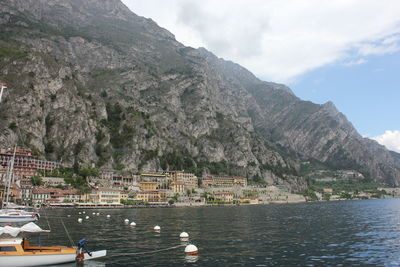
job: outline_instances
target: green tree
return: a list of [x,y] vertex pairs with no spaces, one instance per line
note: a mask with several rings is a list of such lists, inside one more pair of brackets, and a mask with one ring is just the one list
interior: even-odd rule
[[327,193],[323,194],[323,199],[327,201],[329,201],[331,197],[331,194]]
[[350,193],[346,192],[342,192],[340,195],[340,198],[348,199],[352,199],[352,195]]
[[318,200],[318,198],[316,194],[313,190],[308,189],[303,192],[303,196],[308,200],[314,201]]
[[86,179],[88,177],[95,177],[99,175],[99,169],[94,167],[90,167],[89,165],[84,165],[79,171],[79,175]]
[[208,200],[210,193],[208,192],[203,192],[201,195],[201,197],[205,198],[206,202]]
[[87,182],[86,178],[85,178],[81,176],[75,176],[77,177],[64,178],[64,181],[69,184],[73,187],[78,190],[78,194],[83,194],[92,192],[91,191],[91,189]]
[[31,179],[32,185],[37,186],[39,186],[43,184],[42,177],[35,175],[36,176],[32,176]]
[[175,193],[175,195],[171,198],[176,202],[177,202],[180,196],[179,193]]

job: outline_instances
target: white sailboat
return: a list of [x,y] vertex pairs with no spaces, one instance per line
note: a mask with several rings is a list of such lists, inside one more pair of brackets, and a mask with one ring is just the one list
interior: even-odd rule
[[39,218],[39,214],[34,212],[30,212],[17,210],[1,210],[0,213],[0,223],[7,223],[26,222],[30,222],[37,221]]
[[13,172],[16,149],[15,146],[13,157],[9,163],[7,169],[6,182],[4,196],[3,194],[2,208],[0,211],[0,223],[28,222],[37,221],[40,217],[39,213],[26,211],[25,210],[9,209],[9,199],[11,191],[11,186],[13,182]]

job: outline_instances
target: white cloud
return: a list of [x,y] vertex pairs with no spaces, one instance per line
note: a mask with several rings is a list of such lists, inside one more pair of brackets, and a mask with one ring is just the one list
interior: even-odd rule
[[177,40],[187,45],[195,47],[203,46],[212,51],[218,56],[234,61],[246,67],[261,78],[281,82],[287,82],[309,71],[328,64],[344,62],[363,63],[365,56],[392,53],[400,50],[400,0],[339,0],[331,1],[309,0],[289,0],[285,1],[277,0],[205,0],[201,1],[191,0],[123,0],[135,13],[152,19],[175,34]]
[[400,50],[400,34],[395,34],[397,35],[390,36],[383,38],[382,39],[375,42],[365,43],[361,43],[358,47],[359,54],[364,55],[379,55],[396,52]]
[[346,61],[342,64],[345,66],[351,67],[352,66],[359,65],[367,63],[367,60],[363,58],[358,58],[360,59],[351,59],[347,61]]
[[390,150],[400,153],[400,130],[396,130],[390,131],[392,130],[387,130],[383,135],[377,136],[371,139],[377,140],[376,141],[381,144],[385,146]]

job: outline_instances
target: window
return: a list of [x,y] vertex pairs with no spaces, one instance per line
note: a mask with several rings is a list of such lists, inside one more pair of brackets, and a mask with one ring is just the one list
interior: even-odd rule
[[6,251],[17,251],[15,246],[0,246],[0,250],[1,252]]

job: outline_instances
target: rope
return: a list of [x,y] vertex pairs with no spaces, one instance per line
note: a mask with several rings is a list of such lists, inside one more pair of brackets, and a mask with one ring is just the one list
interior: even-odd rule
[[48,226],[48,227],[51,232],[51,229],[47,214],[46,213],[46,209],[43,209],[45,216]]
[[60,219],[61,222],[64,228],[68,238],[70,242],[72,247],[74,246],[73,240],[72,240],[71,236],[70,236],[68,231],[62,219]]
[[109,257],[124,256],[133,255],[137,255],[152,254],[165,251],[176,249],[187,245],[182,244],[180,245],[175,246],[167,248],[166,248],[150,251],[141,252],[129,253],[119,253],[110,255]]

